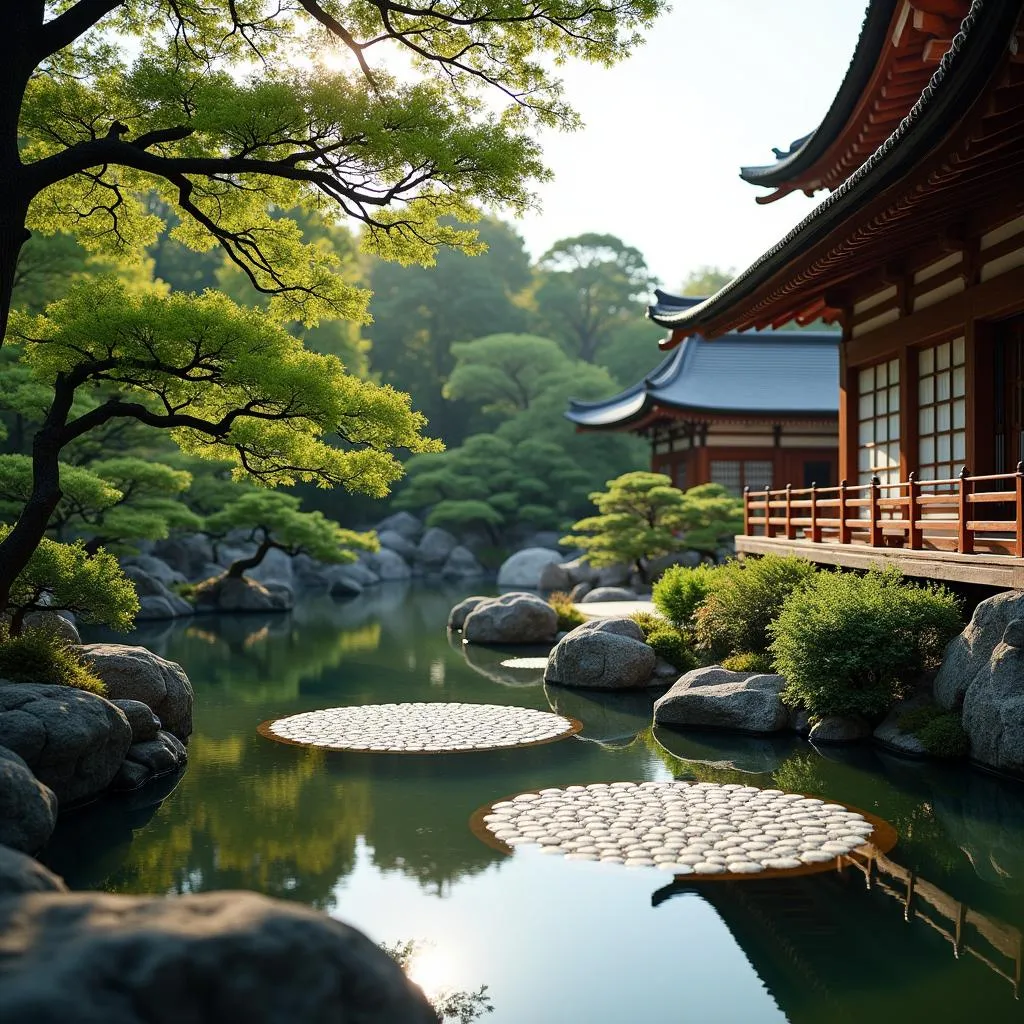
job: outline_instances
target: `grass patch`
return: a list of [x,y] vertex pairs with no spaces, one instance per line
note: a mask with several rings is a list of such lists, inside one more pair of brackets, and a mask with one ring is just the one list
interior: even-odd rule
[[77,650],[52,630],[42,627],[24,629],[18,636],[10,636],[6,631],[0,632],[0,677],[16,683],[32,683],[68,686],[102,696],[106,694],[105,684],[82,660]]
[[575,603],[569,594],[559,591],[551,594],[548,599],[549,605],[556,611],[558,618],[558,631],[570,631],[586,621],[585,616],[576,609]]
[[762,674],[772,674],[775,669],[770,655],[748,652],[733,655],[722,660],[721,664],[723,668],[736,672],[754,672]]

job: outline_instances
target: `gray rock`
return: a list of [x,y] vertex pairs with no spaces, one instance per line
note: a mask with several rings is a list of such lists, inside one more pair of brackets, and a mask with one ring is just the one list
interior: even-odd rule
[[137,617],[138,621],[161,620],[189,616],[195,613],[192,605],[170,589],[162,582],[135,565],[126,565],[123,569],[125,575],[132,581],[139,599],[140,609]]
[[595,585],[599,587],[622,587],[628,585],[632,576],[633,567],[629,565],[619,564],[598,569]]
[[656,725],[671,725],[729,729],[749,733],[768,733],[782,730],[789,724],[790,714],[778,696],[786,685],[782,676],[731,672],[717,665],[685,673],[654,705],[654,721]]
[[109,698],[136,700],[146,704],[159,719],[164,729],[173,733],[184,742],[191,733],[194,697],[191,683],[179,664],[162,658],[143,647],[114,644],[92,644],[82,647],[83,657],[105,684]]
[[677,565],[693,568],[700,564],[703,560],[700,553],[692,550],[686,550],[668,554],[650,560],[647,566],[647,577],[651,580],[658,580],[669,567]]
[[510,593],[482,602],[470,611],[463,623],[463,636],[468,642],[490,644],[528,644],[552,642],[558,628],[557,614],[545,601],[535,595],[520,593]]
[[361,595],[364,589],[363,585],[351,576],[346,574],[336,574],[331,580],[329,588],[329,592],[332,597],[339,598],[346,598],[357,597]]
[[269,581],[264,583],[246,576],[234,577],[223,575],[202,589],[196,596],[196,609],[201,611],[242,612],[277,612],[290,610],[294,605],[294,593],[288,585]]
[[562,567],[568,575],[570,584],[574,586],[583,583],[593,586],[597,584],[599,573],[587,561],[585,555],[574,559],[562,562]]
[[580,602],[589,593],[593,590],[593,586],[588,582],[581,582],[574,585],[569,593],[571,599],[575,602]]
[[384,532],[395,532],[415,543],[423,532],[423,525],[417,517],[408,512],[402,511],[389,516],[377,523],[374,528],[378,535]]
[[591,590],[581,599],[581,603],[634,601],[638,600],[638,596],[634,591],[620,587],[601,586]]
[[33,893],[0,902],[0,934],[4,935],[0,1019],[45,1024],[149,1024],[176,1021],[200,1024],[341,1021],[359,1024],[436,1024],[437,1017],[420,990],[408,980],[394,960],[358,931],[311,908],[243,891],[180,896],[170,899],[90,893],[61,894]]
[[7,897],[29,893],[42,892],[67,892],[67,888],[62,879],[48,870],[31,857],[0,844],[0,897]]
[[121,764],[131,742],[131,730],[123,713],[107,700],[93,694],[68,687],[50,685],[0,683],[0,744],[21,756],[37,779],[53,790],[61,804],[90,800],[108,787]]
[[833,716],[824,717],[813,724],[808,737],[811,743],[818,744],[839,744],[860,742],[872,734],[870,724],[864,719],[859,717]]
[[478,596],[471,596],[456,604],[450,611],[446,626],[450,630],[462,630],[466,618],[478,605],[494,599],[492,597]]
[[560,562],[562,558],[561,553],[550,548],[530,547],[517,552],[504,561],[499,570],[497,582],[500,587],[508,587],[540,589],[540,577],[545,566]]
[[368,555],[366,564],[370,570],[376,574],[380,581],[389,581],[410,579],[412,574],[410,567],[400,555],[393,551],[384,548]]
[[442,568],[441,575],[446,578],[461,579],[473,578],[486,575],[486,570],[481,564],[471,550],[464,546],[459,545],[451,551]]
[[635,689],[650,685],[657,660],[653,651],[644,641],[638,625],[627,619],[610,619],[585,624],[571,631],[550,653],[544,681],[564,686],[609,689]]
[[205,534],[179,534],[158,542],[153,546],[152,554],[162,560],[173,570],[180,572],[190,581],[202,580],[210,575],[206,570],[209,565],[215,562],[212,543]]
[[381,577],[367,565],[365,559],[369,558],[369,554],[363,553],[356,562],[333,567],[334,573],[348,575],[365,587],[381,583]]
[[119,790],[128,790],[135,789],[154,778],[176,771],[187,762],[187,750],[180,740],[171,734],[160,730],[153,739],[135,743],[130,748],[112,787]]
[[931,703],[927,697],[914,697],[893,706],[880,724],[874,730],[873,737],[876,742],[887,749],[910,756],[923,757],[927,756],[927,752],[923,744],[915,735],[901,731],[898,724],[903,715]]
[[74,622],[67,616],[71,613],[62,613],[47,611],[36,611],[26,614],[24,621],[24,627],[35,629],[45,629],[58,635],[69,644],[77,645],[81,643],[81,638]]
[[402,534],[392,530],[385,530],[378,533],[378,539],[381,547],[394,551],[404,559],[408,561],[415,557],[417,545]]
[[161,728],[161,722],[148,705],[139,700],[127,699],[114,699],[110,701],[124,713],[131,729],[133,744],[154,739]]
[[416,559],[426,570],[439,570],[445,563],[452,552],[458,545],[458,539],[447,531],[437,527],[431,527],[426,530],[422,537],[416,550]]
[[275,584],[287,586],[293,593],[296,585],[292,557],[285,552],[278,549],[272,549],[266,553],[260,564],[246,572],[246,576],[251,579],[266,584]]
[[178,570],[173,568],[164,560],[154,555],[133,555],[121,559],[122,568],[132,567],[137,569],[167,586],[186,582],[186,575]]
[[4,747],[0,747],[0,845],[27,853],[35,853],[46,844],[55,827],[58,803],[54,792],[37,780],[24,760],[14,752]]
[[562,564],[551,562],[542,567],[538,580],[538,589],[549,592],[569,591],[573,585],[568,571]]
[[968,625],[961,634],[949,643],[934,684],[935,701],[946,710],[957,710],[962,706],[969,687],[980,674],[987,673],[989,662],[997,646],[1001,643],[1007,627],[1012,620],[1024,618],[1024,591],[1006,591],[984,601],[977,606]]
[[680,674],[679,670],[673,665],[664,659],[659,657],[656,661],[655,668],[653,674],[656,679],[665,681],[677,679]]

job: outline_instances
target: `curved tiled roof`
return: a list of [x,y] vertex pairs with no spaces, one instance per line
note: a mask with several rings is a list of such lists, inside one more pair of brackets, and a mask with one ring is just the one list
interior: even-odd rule
[[645,379],[608,400],[592,402],[571,401],[566,417],[579,426],[595,429],[625,427],[640,420],[655,406],[701,413],[811,416],[836,417],[838,409],[838,351],[840,340],[839,333],[782,331],[766,332],[757,338],[731,334],[710,342],[696,335],[663,360]]
[[677,335],[661,343],[663,349],[672,348],[682,336],[703,330],[715,317],[727,315],[789,263],[823,240],[840,222],[913,169],[920,158],[940,142],[991,77],[1017,23],[1023,5],[1019,0],[973,0],[969,12],[923,93],[896,130],[838,189],[827,197],[785,237],[717,293],[698,305],[658,314],[652,306],[648,313],[656,322],[677,331]]

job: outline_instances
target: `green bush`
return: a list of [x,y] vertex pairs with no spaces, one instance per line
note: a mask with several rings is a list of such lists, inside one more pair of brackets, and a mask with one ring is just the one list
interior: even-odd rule
[[782,698],[789,704],[805,707],[813,717],[863,715],[870,718],[882,715],[922,671],[938,661],[947,642],[962,628],[955,597],[940,586],[921,587],[904,584],[898,569],[860,574],[839,571],[818,573],[789,596],[776,622],[770,627],[772,656],[777,670],[788,682]]
[[640,626],[645,638],[652,632],[661,629],[670,624],[666,618],[656,612],[642,611],[638,611],[633,613],[629,616],[631,620],[635,622]]
[[553,592],[548,599],[548,603],[556,612],[558,616],[558,631],[570,631],[586,621],[586,617],[575,608],[575,604],[570,595],[564,592]]
[[667,623],[659,628],[653,630],[646,635],[646,642],[654,651],[656,655],[669,663],[682,673],[689,671],[697,666],[697,660],[684,635]]
[[55,632],[44,627],[26,628],[16,636],[10,636],[6,631],[0,632],[0,677],[15,683],[38,683],[73,687],[102,696],[106,693],[105,683],[83,663],[76,649]]
[[705,600],[712,585],[712,581],[719,568],[708,564],[702,564],[696,567],[670,566],[653,587],[653,601],[660,612],[678,629],[692,629],[695,613]]
[[929,705],[906,713],[899,718],[898,727],[902,732],[914,735],[922,744],[930,755],[943,759],[961,759],[969,754],[969,741],[961,723],[960,713],[952,711],[946,711],[934,705]]
[[694,617],[695,644],[699,651],[715,660],[742,653],[766,654],[770,641],[768,626],[777,618],[789,596],[800,589],[815,576],[816,568],[803,558],[768,555],[760,558],[729,562],[719,567],[709,576],[707,596]]
[[765,674],[774,673],[774,665],[769,655],[752,653],[751,652],[732,655],[722,660],[722,667],[734,672],[755,672]]

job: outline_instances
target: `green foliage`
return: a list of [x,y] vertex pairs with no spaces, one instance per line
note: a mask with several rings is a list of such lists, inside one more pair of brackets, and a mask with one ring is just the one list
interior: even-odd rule
[[815,717],[834,715],[876,717],[883,714],[925,668],[939,660],[947,642],[962,626],[956,599],[941,586],[918,587],[905,584],[898,570],[872,571],[863,576],[841,572],[819,572],[790,594],[771,629],[771,652],[777,669],[789,684],[782,695],[788,703],[806,708]]
[[302,553],[324,562],[337,563],[353,562],[356,557],[352,550],[379,551],[379,543],[375,534],[348,530],[329,520],[318,511],[301,512],[299,499],[291,495],[275,491],[253,490],[238,497],[223,509],[207,518],[205,528],[213,536],[223,536],[233,529],[250,530],[250,538],[260,546],[253,557],[236,561],[228,570],[229,575],[239,575],[256,566],[270,549],[277,548],[293,556]]
[[968,737],[962,726],[960,713],[955,711],[946,711],[934,705],[928,705],[902,714],[898,721],[898,727],[902,732],[914,735],[931,755],[943,759],[962,759],[968,755],[970,746]]
[[503,523],[503,513],[486,501],[480,500],[447,500],[434,507],[426,518],[427,527],[439,527],[457,531],[478,528],[489,529]]
[[[470,1024],[486,1013],[493,1012],[493,1006],[488,993],[488,986],[484,985],[475,991],[443,991],[432,998],[432,1006],[438,1017],[439,1024],[448,1021],[454,1021],[458,1024]],[[404,971],[415,968],[415,961],[425,944],[414,940],[397,942],[393,944],[381,943],[380,948],[395,960]]]
[[556,612],[558,616],[558,631],[570,631],[587,621],[585,616],[575,608],[575,604],[571,596],[565,592],[557,591],[550,594],[548,598],[548,603]]
[[686,296],[708,297],[716,293],[735,277],[735,268],[722,268],[710,265],[701,265],[689,273],[682,283],[680,294]]
[[646,642],[654,651],[657,656],[668,662],[682,673],[689,671],[697,666],[697,659],[684,634],[678,629],[667,623],[646,633]]
[[722,485],[709,483],[690,488],[684,492],[684,529],[687,548],[707,554],[715,554],[724,541],[730,540],[742,530],[743,512],[742,499],[732,495]]
[[695,613],[707,596],[718,567],[706,564],[702,564],[691,568],[677,565],[668,567],[660,579],[654,584],[652,598],[660,613],[678,629],[692,630]]
[[105,684],[82,660],[77,650],[55,632],[44,627],[23,629],[19,634],[11,636],[6,629],[0,628],[0,678],[14,683],[34,683],[67,686],[103,696],[107,693]]
[[647,472],[632,472],[607,482],[607,491],[591,493],[590,498],[600,514],[577,521],[572,528],[576,533],[562,539],[563,545],[583,548],[587,553],[589,562],[596,567],[625,563],[633,564],[646,578],[647,564],[652,558],[682,550],[690,546],[691,533],[703,544],[709,535],[734,533],[732,511],[738,500],[729,498],[719,485],[707,485],[684,492],[672,486],[668,476]]
[[737,672],[753,672],[765,674],[774,672],[774,666],[771,657],[766,654],[760,654],[747,652],[732,655],[721,660],[722,668]]
[[612,235],[588,233],[558,241],[541,257],[535,298],[545,332],[557,337],[573,355],[586,362],[594,362],[613,328],[642,316],[641,300],[655,285],[641,253]]
[[800,558],[770,555],[742,561],[735,560],[720,566],[710,578],[709,592],[695,617],[694,629],[697,648],[703,653],[717,660],[732,654],[766,654],[770,643],[769,626],[778,616],[788,596],[803,587],[815,574],[815,567],[809,562]]
[[631,620],[637,623],[640,627],[644,634],[645,638],[652,632],[661,629],[670,624],[666,618],[656,612],[644,611],[640,610],[633,613],[629,616]]
[[[81,622],[107,625],[117,630],[126,631],[132,627],[139,605],[132,583],[124,574],[114,556],[102,550],[90,556],[80,543],[66,544],[44,538],[31,556],[24,570],[16,577],[6,604],[0,611],[12,615],[10,631],[12,635],[20,634],[23,615],[35,610],[72,611]],[[10,527],[0,525],[0,544],[10,534]]]

